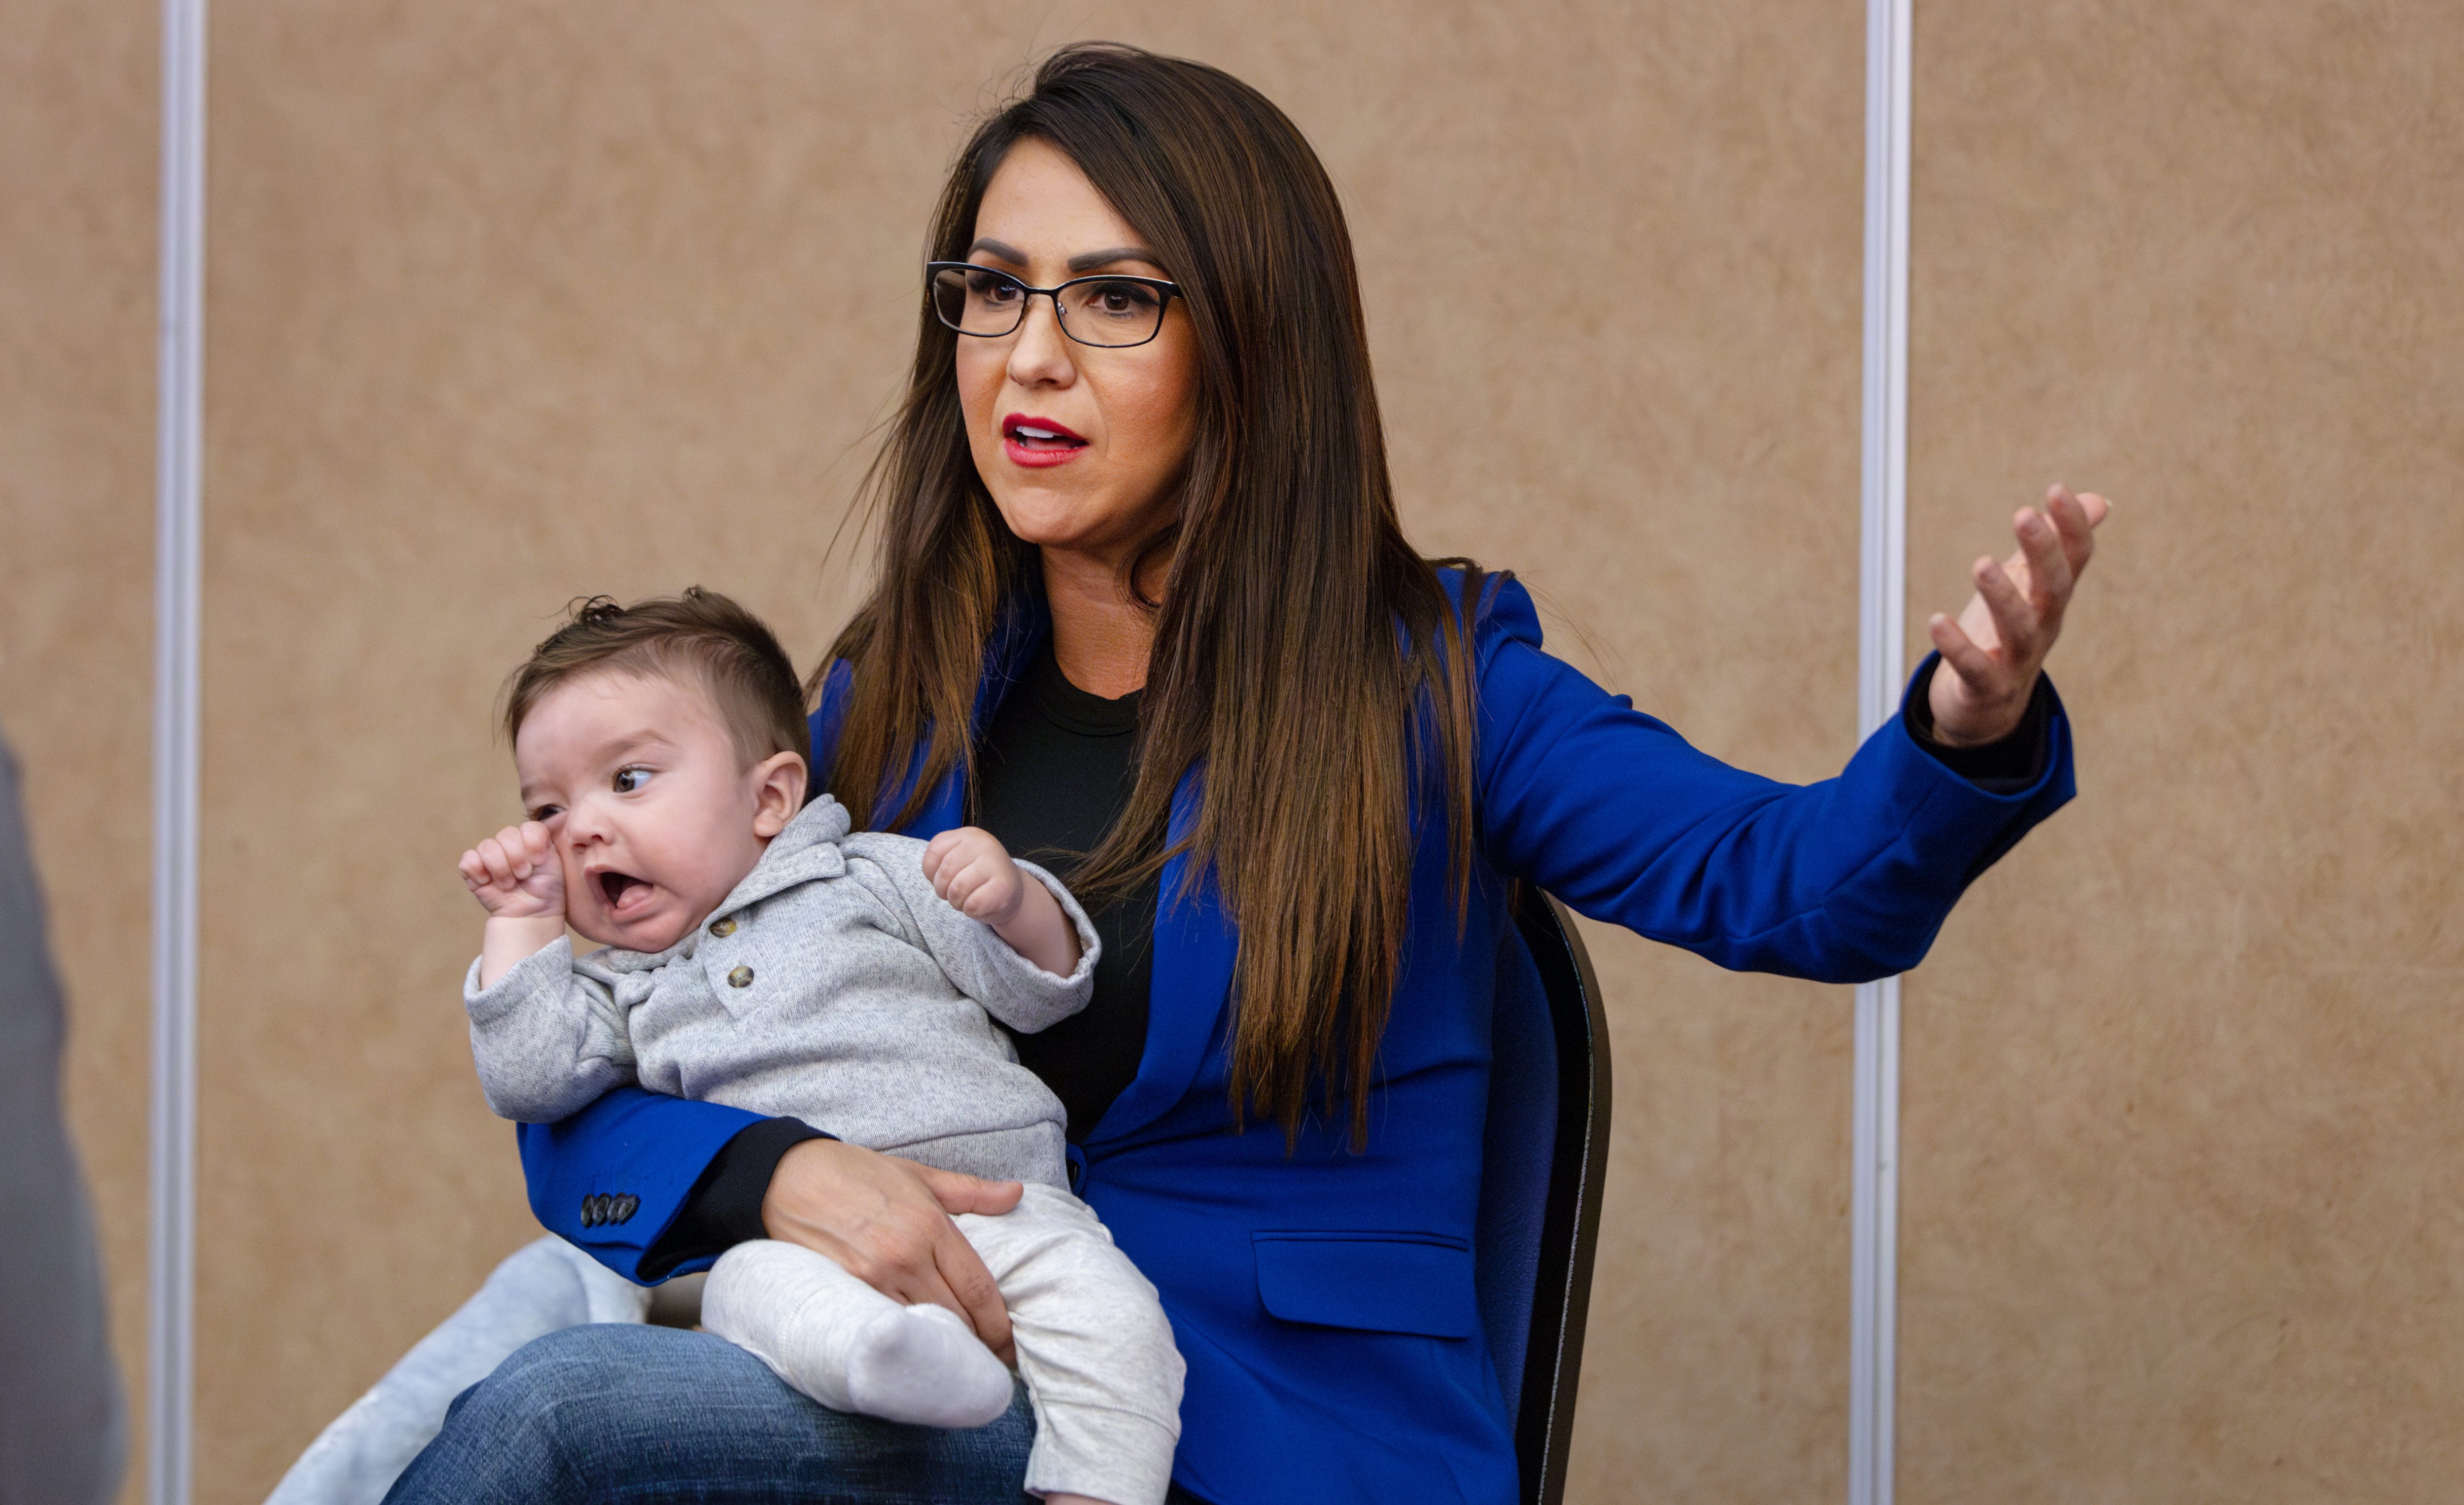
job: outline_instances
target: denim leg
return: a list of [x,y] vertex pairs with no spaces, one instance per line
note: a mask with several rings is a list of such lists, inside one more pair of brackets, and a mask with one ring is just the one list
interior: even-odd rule
[[529,1343],[454,1402],[441,1431],[385,1497],[389,1505],[566,1505],[602,1501],[650,1505],[1037,1505],[1021,1488],[1035,1428],[1023,1388],[1006,1416],[980,1429],[954,1430],[911,1427],[829,1410],[792,1390],[753,1355],[711,1335],[653,1327],[593,1325],[554,1333]]
[[280,1481],[265,1505],[376,1505],[410,1460],[435,1436],[451,1402],[527,1342],[550,1332],[592,1322],[641,1322],[649,1295],[559,1238],[545,1237],[526,1246],[501,1263],[473,1296],[417,1344],[369,1390],[323,1430]]

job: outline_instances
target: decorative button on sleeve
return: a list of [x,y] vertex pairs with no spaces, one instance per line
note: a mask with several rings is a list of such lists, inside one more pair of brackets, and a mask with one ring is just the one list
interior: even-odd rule
[[639,1198],[631,1194],[595,1194],[582,1199],[581,1221],[585,1228],[626,1223],[639,1209]]
[[731,986],[738,988],[749,986],[755,980],[754,970],[746,965],[738,964],[727,974],[727,981]]

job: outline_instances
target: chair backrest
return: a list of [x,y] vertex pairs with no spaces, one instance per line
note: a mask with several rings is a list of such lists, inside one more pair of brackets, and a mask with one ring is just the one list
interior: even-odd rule
[[1538,889],[1524,884],[1516,905],[1514,932],[1501,948],[1476,1257],[1480,1306],[1515,1431],[1525,1505],[1558,1505],[1563,1494],[1606,1161],[1611,1091],[1608,1045],[1596,978],[1570,914]]

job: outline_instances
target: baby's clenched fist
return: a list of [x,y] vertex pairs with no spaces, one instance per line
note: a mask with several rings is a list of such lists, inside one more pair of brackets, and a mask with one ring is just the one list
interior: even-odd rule
[[467,886],[492,917],[507,918],[561,918],[564,913],[563,874],[552,834],[543,823],[532,821],[508,827],[463,853],[458,866]]
[[1027,880],[999,840],[986,830],[968,826],[940,833],[928,844],[921,859],[922,870],[937,896],[968,917],[999,929],[1018,918]]

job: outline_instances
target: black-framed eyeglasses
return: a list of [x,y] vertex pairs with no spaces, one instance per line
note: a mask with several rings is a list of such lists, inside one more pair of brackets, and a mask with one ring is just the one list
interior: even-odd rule
[[1052,288],[1035,288],[1005,273],[970,262],[927,262],[928,294],[936,315],[945,325],[963,335],[994,339],[1013,333],[1023,324],[1032,296],[1051,297],[1063,333],[1082,344],[1110,348],[1140,345],[1155,339],[1171,299],[1179,294],[1176,283],[1156,278],[1105,274],[1071,279]]

